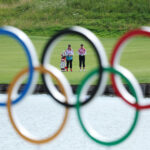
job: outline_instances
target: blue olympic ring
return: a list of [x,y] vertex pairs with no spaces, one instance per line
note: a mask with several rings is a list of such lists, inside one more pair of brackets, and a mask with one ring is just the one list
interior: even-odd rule
[[[19,97],[14,100],[13,100],[12,104],[16,104],[18,102],[25,96],[29,89],[33,79],[33,75],[34,69],[32,61],[31,55],[27,46],[20,37],[16,34],[4,28],[0,28],[0,35],[6,35],[13,38],[14,39],[21,45],[25,52],[28,60],[29,68],[29,75],[27,83],[24,88],[24,89],[20,95],[19,96]],[[6,102],[0,102],[0,106],[6,106]]]

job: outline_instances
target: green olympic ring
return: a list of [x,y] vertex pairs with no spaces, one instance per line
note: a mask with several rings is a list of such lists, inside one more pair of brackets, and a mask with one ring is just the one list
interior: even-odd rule
[[[97,138],[88,131],[84,125],[83,121],[81,117],[80,108],[81,105],[80,100],[81,93],[84,86],[87,81],[93,76],[99,73],[98,69],[95,69],[86,76],[77,90],[77,101],[76,105],[77,115],[81,126],[83,130],[87,135],[88,137],[97,143],[100,144],[107,146],[117,145],[118,144],[122,142],[128,138],[131,134],[135,128],[138,121],[139,115],[139,110],[135,108],[136,110],[134,115],[134,119],[132,124],[128,131],[121,137],[118,139],[111,141],[101,140],[103,139]],[[112,73],[113,74],[119,75],[122,79],[124,79],[129,86],[129,88],[131,92],[135,99],[136,103],[137,104],[138,104],[138,100],[137,95],[133,86],[132,85],[130,80],[124,75],[117,70],[113,68],[109,67],[111,68],[103,68],[103,71]]]

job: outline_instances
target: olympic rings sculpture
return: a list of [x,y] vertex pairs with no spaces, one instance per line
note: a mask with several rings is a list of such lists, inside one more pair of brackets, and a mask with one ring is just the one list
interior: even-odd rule
[[[8,113],[11,123],[18,134],[23,138],[28,141],[32,143],[40,144],[48,142],[54,139],[62,130],[66,124],[69,108],[76,108],[78,118],[82,128],[85,133],[93,140],[97,143],[108,146],[119,144],[129,137],[136,126],[138,119],[140,110],[150,108],[150,104],[148,105],[143,105],[139,104],[139,99],[143,98],[142,92],[137,80],[131,72],[125,68],[119,65],[120,56],[125,44],[130,39],[135,36],[145,36],[150,37],[150,27],[142,27],[142,28],[130,31],[121,37],[115,46],[112,55],[111,60],[109,65],[105,52],[104,48],[99,39],[90,31],[84,28],[76,26],[61,31],[52,37],[48,42],[44,49],[41,61],[41,66],[38,61],[35,49],[31,41],[26,34],[18,29],[8,26],[0,28],[0,35],[6,35],[15,39],[23,48],[27,57],[28,63],[28,68],[22,70],[13,80],[10,85],[8,89],[8,99],[7,103],[0,103],[0,106],[7,106]],[[121,137],[117,139],[110,141],[103,139],[100,135],[100,137],[95,136],[91,130],[86,127],[81,116],[81,110],[82,106],[86,104],[94,98],[97,94],[102,95],[106,86],[108,74],[110,72],[112,81],[112,85],[117,95],[121,97],[123,101],[124,101],[135,109],[135,114],[134,119],[128,131]],[[37,80],[37,72],[42,73],[43,82],[49,93],[52,98],[57,102],[65,107],[65,114],[62,123],[57,131],[53,135],[46,138],[45,139],[35,138],[26,134],[17,123],[12,113],[12,106],[21,100],[30,93],[32,92],[35,87]],[[74,103],[71,102],[75,97],[68,81],[61,71],[49,64],[50,58],[52,52],[54,47],[59,39],[63,36],[68,34],[75,34],[79,35],[87,40],[93,47],[97,55],[98,59],[99,67],[88,74],[82,81],[80,85],[77,90],[77,95]],[[98,76],[98,84],[94,92],[89,98],[81,97],[87,92],[87,88],[90,84],[95,78],[95,76]],[[13,99],[13,95],[18,89],[24,78],[24,75],[29,73],[28,81],[23,91],[17,99]],[[57,81],[60,88],[61,92],[56,89],[53,83],[51,78],[53,78]],[[121,79],[124,79],[128,85],[130,89],[130,94],[125,88]]]

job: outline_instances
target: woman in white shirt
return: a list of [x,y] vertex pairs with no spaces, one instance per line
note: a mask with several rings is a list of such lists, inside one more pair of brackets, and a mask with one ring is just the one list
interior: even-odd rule
[[73,54],[73,49],[72,49],[70,44],[69,43],[67,50],[65,51],[66,55],[67,67],[67,72],[70,65],[70,70],[72,73],[72,66],[73,56],[74,52]]

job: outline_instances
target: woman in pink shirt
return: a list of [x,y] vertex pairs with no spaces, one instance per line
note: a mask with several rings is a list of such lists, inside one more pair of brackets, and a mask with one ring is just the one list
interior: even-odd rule
[[83,45],[84,44],[79,45],[81,46],[79,50],[78,49],[79,58],[79,62],[80,72],[81,70],[82,65],[83,67],[83,71],[85,71],[85,58],[86,50]]

